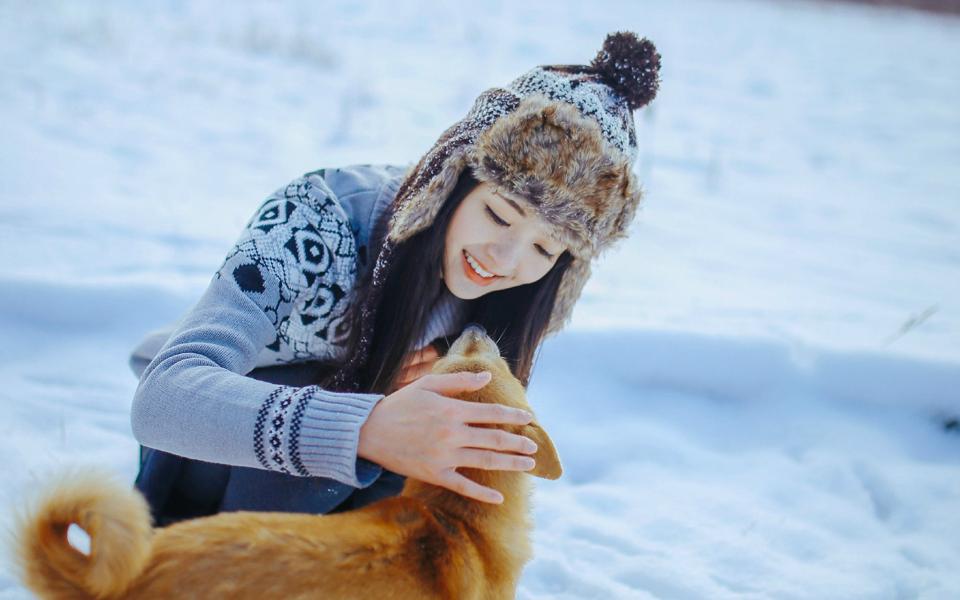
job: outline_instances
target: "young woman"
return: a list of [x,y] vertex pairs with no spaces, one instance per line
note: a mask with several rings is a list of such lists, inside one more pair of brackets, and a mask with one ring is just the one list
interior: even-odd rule
[[143,447],[137,487],[145,494],[159,525],[225,510],[277,510],[320,513],[351,509],[399,491],[408,475],[485,502],[500,502],[501,496],[456,472],[459,467],[514,470],[532,469],[532,440],[472,424],[525,423],[531,416],[503,406],[466,403],[449,396],[484,386],[490,376],[428,374],[430,367],[467,322],[480,323],[495,338],[515,375],[527,385],[541,340],[564,326],[589,275],[590,261],[625,234],[642,196],[631,166],[638,154],[632,111],[652,101],[658,89],[660,57],[652,43],[629,32],[609,35],[591,65],[538,66],[504,87],[484,91],[464,119],[450,127],[413,168],[363,165],[310,172],[278,190],[260,206],[199,301],[172,330],[148,337],[130,359],[140,380],[132,408],[133,432]]

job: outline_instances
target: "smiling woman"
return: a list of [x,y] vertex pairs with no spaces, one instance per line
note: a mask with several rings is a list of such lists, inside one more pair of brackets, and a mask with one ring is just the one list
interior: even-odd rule
[[505,196],[503,192],[488,183],[481,183],[468,194],[453,215],[446,233],[443,268],[443,278],[449,291],[459,298],[469,300],[490,292],[532,283],[542,278],[549,271],[565,248],[555,237],[548,222],[532,210],[524,210],[518,202]]
[[[436,335],[455,337],[457,325],[448,333],[438,321],[478,322],[499,342],[502,353],[520,380],[527,385],[535,351],[554,316],[556,298],[573,257],[558,242],[552,226],[525,200],[519,201],[527,206],[524,216],[497,192],[494,184],[478,181],[471,166],[466,166],[458,173],[455,185],[444,198],[431,224],[395,245],[388,245],[386,257],[381,251],[380,262],[391,261],[380,287],[367,280],[358,284],[368,305],[377,307],[366,314],[356,305],[350,330],[353,337],[346,346],[358,346],[365,326],[372,325],[369,355],[363,365],[357,357],[329,379],[317,381],[325,388],[337,389],[351,380],[367,381],[365,388],[388,394],[396,389],[402,372],[419,360],[409,354],[430,344],[442,352],[443,340]],[[549,259],[538,249],[548,244],[558,254]],[[404,215],[383,214],[385,228]],[[419,370],[422,374],[431,365],[422,365]],[[383,294],[378,303],[375,293]]]
[[542,340],[565,326],[599,252],[625,235],[642,195],[631,167],[638,154],[632,111],[652,101],[659,86],[660,55],[649,41],[623,31],[609,36],[590,65],[538,66],[507,85],[484,91],[464,119],[450,127],[413,168],[365,165],[312,171],[276,191],[257,209],[201,299],[160,344],[151,344],[132,408],[133,433],[144,447],[137,487],[144,492],[159,524],[226,510],[247,510],[325,513],[356,508],[400,490],[407,475],[487,503],[503,501],[499,493],[462,475],[459,467],[528,471],[535,447],[524,436],[492,431],[487,425],[526,423],[530,416],[497,404],[476,407],[455,397],[481,388],[488,380],[468,373],[429,375],[447,337],[456,337],[467,322],[479,323],[495,339],[514,376],[526,387]]

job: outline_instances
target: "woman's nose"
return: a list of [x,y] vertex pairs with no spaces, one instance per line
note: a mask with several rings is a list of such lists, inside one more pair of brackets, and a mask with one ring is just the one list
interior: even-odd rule
[[494,266],[496,272],[502,275],[511,275],[517,267],[519,261],[520,251],[519,244],[512,241],[504,241],[493,245],[490,251],[492,258],[497,262]]

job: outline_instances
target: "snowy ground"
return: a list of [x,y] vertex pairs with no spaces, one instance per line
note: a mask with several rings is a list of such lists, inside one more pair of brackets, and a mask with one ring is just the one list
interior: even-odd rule
[[[414,161],[484,88],[503,83],[535,64],[586,62],[609,30],[630,29],[655,40],[664,58],[662,94],[637,117],[647,200],[630,240],[603,259],[576,312],[573,327],[543,348],[530,396],[566,463],[563,480],[537,483],[535,557],[523,576],[519,598],[960,598],[960,431],[943,426],[960,409],[960,18],[816,2],[550,3],[475,2],[469,15],[452,3],[434,6],[402,1],[355,3],[188,3],[0,1],[0,269],[0,462],[5,466],[0,505],[10,506],[62,464],[100,463],[133,480],[136,452],[127,416],[136,382],[126,367],[127,354],[143,333],[177,318],[199,295],[241,227],[262,198],[292,177],[321,166]],[[28,597],[0,561],[0,599]]]

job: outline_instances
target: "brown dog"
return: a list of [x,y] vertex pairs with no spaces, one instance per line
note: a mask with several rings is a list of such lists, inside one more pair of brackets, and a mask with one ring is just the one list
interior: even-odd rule
[[[499,505],[480,502],[420,481],[408,479],[401,494],[349,512],[321,516],[281,513],[234,512],[180,522],[158,531],[151,528],[147,504],[139,494],[100,475],[82,475],[61,481],[33,515],[21,520],[16,538],[25,583],[42,598],[57,599],[102,598],[162,599],[259,597],[263,598],[400,599],[446,598],[469,599],[513,598],[520,573],[532,554],[529,536],[532,526],[528,505],[531,483],[526,472],[463,468],[463,475],[501,492],[505,500]],[[494,377],[482,390],[461,395],[460,399],[503,404],[529,410],[522,385],[512,376],[495,343],[478,328],[469,326],[432,370],[436,373],[489,370]],[[539,445],[532,474],[555,480],[562,470],[550,437],[534,422],[523,426],[502,426],[506,430],[529,437]],[[67,528],[75,523],[91,536],[89,556],[76,550],[67,542]]]

